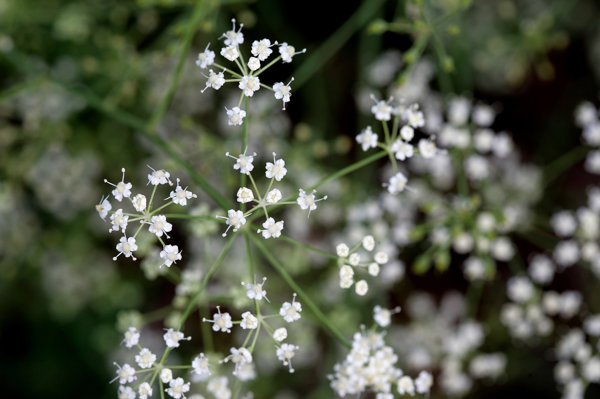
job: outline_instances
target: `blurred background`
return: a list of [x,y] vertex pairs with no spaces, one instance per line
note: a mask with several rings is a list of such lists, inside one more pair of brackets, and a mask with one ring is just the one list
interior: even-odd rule
[[[0,0],[0,341],[0,370],[5,398],[116,398],[116,386],[109,384],[122,330],[142,315],[152,322],[151,312],[170,302],[175,292],[169,280],[152,274],[152,267],[122,259],[113,263],[115,241],[94,209],[101,197],[111,191],[102,180],[118,181],[122,166],[135,186],[143,187],[148,165],[168,170],[197,193],[202,192],[180,163],[167,156],[171,150],[211,183],[225,182],[220,193],[232,197],[236,177],[213,166],[224,162],[223,153],[239,146],[238,131],[227,128],[223,107],[232,103],[230,90],[200,92],[206,79],[193,62],[209,41],[216,50],[218,37],[230,27],[232,17],[243,23],[247,41],[267,37],[308,51],[265,75],[273,83],[295,75],[292,100],[284,113],[271,97],[253,99],[249,148],[282,154],[295,173],[289,187],[301,186],[362,157],[353,138],[371,118],[363,105],[366,92],[383,98],[391,81],[407,85],[416,80],[412,63],[425,62],[433,69],[429,78],[420,77],[426,90],[469,97],[497,106],[496,130],[508,130],[525,160],[544,167],[580,144],[580,131],[574,123],[574,110],[583,100],[598,104],[600,73],[600,6],[593,0],[566,1],[500,0],[473,3],[460,0],[429,1],[430,18],[442,18],[437,36],[444,53],[440,55],[433,44],[415,52],[419,31],[411,10],[420,6],[418,1],[348,0],[333,10],[323,8],[323,2],[205,0],[191,37],[188,32],[196,1],[177,0],[43,0]],[[581,203],[587,185],[596,181],[582,170],[584,153],[570,161],[540,198],[539,211],[543,214]],[[206,267],[203,258],[218,252],[219,227],[210,223],[177,224],[177,239],[200,269]],[[481,388],[473,397],[498,397],[521,390],[526,382],[535,397],[554,397],[550,368],[527,380],[506,378],[501,389]],[[332,357],[318,370],[322,384],[306,384],[311,373],[301,371],[287,387],[273,377],[271,388],[255,397],[270,397],[278,389],[312,397],[332,397],[324,377],[331,369]],[[334,205],[311,217],[320,234],[335,227],[340,217]],[[290,267],[306,285],[312,282],[307,255],[294,254]],[[343,197],[346,204],[362,201],[382,188],[375,183]],[[428,283],[415,278],[412,284],[433,292],[459,280],[451,275],[443,282]],[[215,214],[215,204],[203,194],[192,212]],[[169,89],[175,89],[173,100],[160,120],[152,119]],[[346,310],[338,317],[356,326],[364,320]],[[370,166],[351,178],[364,181],[382,164]],[[328,188],[333,196],[353,183],[350,178]],[[323,332],[315,328],[311,334],[328,351]],[[233,268],[220,277],[223,283],[237,272]],[[403,297],[402,288],[391,288],[391,296]],[[177,87],[169,86],[181,66]],[[151,259],[152,243],[141,250]],[[300,222],[296,235],[306,234]],[[281,288],[281,298],[290,292]]]

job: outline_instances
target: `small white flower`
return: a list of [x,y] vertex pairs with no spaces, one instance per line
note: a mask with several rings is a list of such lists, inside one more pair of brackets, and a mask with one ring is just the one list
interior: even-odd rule
[[96,204],[96,209],[99,214],[100,217],[104,220],[108,213],[112,208],[112,206],[109,201],[107,197],[102,197],[99,204],[97,206]]
[[123,385],[132,382],[137,379],[135,373],[135,369],[128,364],[124,364],[122,367],[115,363],[114,363],[117,367],[116,374],[118,375],[111,382],[119,378],[119,384]]
[[239,24],[239,29],[236,31],[235,25],[236,21],[235,19],[231,19],[233,25],[232,29],[224,33],[221,37],[225,37],[224,43],[228,46],[237,46],[244,42],[244,37],[241,31],[244,24]]
[[120,253],[112,259],[115,260],[122,254],[126,257],[130,257],[134,260],[137,260],[133,255],[133,251],[137,251],[138,247],[136,243],[136,239],[133,237],[129,237],[123,236],[120,240],[116,247],[117,251]]
[[242,316],[242,320],[240,324],[240,327],[244,329],[256,329],[258,326],[258,320],[251,312],[247,311],[247,312],[242,313],[241,318]]
[[354,272],[353,268],[347,265],[343,265],[340,269],[339,273],[340,283],[341,288],[348,288],[352,285],[354,281],[353,280]]
[[360,255],[357,253],[353,253],[349,256],[348,261],[348,263],[352,266],[357,266],[360,262]]
[[277,329],[276,329],[273,334],[273,337],[276,341],[281,342],[286,339],[288,335],[287,330],[286,328],[282,327]]
[[149,229],[149,233],[154,233],[157,237],[161,237],[164,233],[168,237],[170,235],[166,234],[172,230],[172,224],[168,223],[166,219],[166,216],[162,215],[151,216],[151,221]]
[[210,68],[206,83],[205,84],[205,88],[201,90],[202,93],[207,89],[210,87],[216,90],[219,90],[225,83],[225,78],[223,72],[220,72],[216,73],[211,69]]
[[209,368],[209,363],[208,358],[203,354],[205,353],[201,353],[193,359],[192,364],[193,369],[196,375],[200,376],[200,380],[204,380],[210,376],[211,372]]
[[360,132],[356,137],[356,141],[362,146],[363,151],[367,151],[370,148],[376,148],[378,141],[378,135],[373,132],[371,126],[368,126]]
[[435,143],[431,140],[425,139],[421,139],[418,144],[419,152],[422,157],[427,159],[431,158],[436,155],[437,152],[437,148]]
[[413,139],[414,135],[414,130],[411,126],[405,125],[400,130],[400,134],[403,140],[405,140],[407,142],[411,141]]
[[190,387],[190,383],[185,383],[182,377],[174,379],[169,382],[169,388],[165,390],[169,395],[175,399],[185,398],[185,393],[189,391]]
[[262,300],[263,298],[269,302],[267,297],[266,292],[263,288],[267,278],[263,277],[262,283],[256,283],[256,279],[254,283],[246,283],[242,282],[242,286],[246,287],[246,294],[249,299],[254,300]]
[[273,238],[277,238],[280,236],[284,226],[284,221],[280,221],[276,222],[271,216],[262,224],[263,229],[258,229],[257,232],[262,234],[265,239]]
[[152,166],[146,165],[152,170],[152,174],[148,174],[148,183],[152,185],[157,186],[163,184],[168,184],[172,185],[172,182],[170,180],[170,173],[167,171],[160,169],[161,170],[156,170],[151,167]]
[[163,265],[169,267],[173,264],[182,259],[181,250],[180,252],[177,245],[165,245],[163,249],[159,254],[161,259],[163,259]]
[[290,323],[295,321],[301,318],[300,312],[302,311],[302,307],[300,303],[295,301],[296,293],[294,293],[292,303],[284,302],[279,312],[286,322]]
[[253,191],[245,187],[242,187],[238,189],[237,194],[237,202],[243,203],[247,203],[252,201],[254,200]]
[[169,383],[173,378],[172,370],[168,368],[163,368],[160,373],[160,377],[161,381],[165,384]]
[[217,313],[213,314],[213,319],[209,320],[203,317],[203,322],[208,322],[213,323],[212,329],[216,332],[218,331],[230,333],[233,325],[231,317],[229,313],[225,312],[221,314],[220,307],[221,306],[217,306]]
[[403,191],[406,187],[407,179],[401,172],[398,172],[398,173],[391,177],[387,185],[387,189],[390,194],[396,194]]
[[317,202],[327,199],[327,195],[319,199],[315,199],[316,190],[314,190],[308,195],[303,189],[299,189],[299,196],[297,199],[297,203],[303,211],[304,210],[309,209],[308,218],[311,212],[317,208]]
[[418,376],[415,380],[415,384],[417,393],[424,394],[428,394],[433,384],[433,378],[432,376],[429,372],[425,371],[421,371]]
[[148,382],[143,382],[140,386],[138,390],[139,396],[140,399],[147,399],[152,396],[152,392],[153,392],[152,388]]
[[349,248],[345,243],[341,243],[336,246],[336,252],[339,257],[347,257],[349,253]]
[[412,379],[408,376],[403,376],[398,380],[397,385],[398,394],[403,395],[407,394],[413,396],[415,392],[414,384]]
[[121,399],[135,399],[136,395],[132,388],[127,386],[120,386],[119,389],[118,398]]
[[230,61],[235,61],[239,56],[240,55],[237,46],[229,46],[221,49],[220,54],[224,57]]
[[377,103],[371,107],[371,111],[374,115],[377,120],[384,121],[389,121],[391,118],[393,108],[388,101],[381,100],[377,101],[374,97],[372,97]]
[[129,198],[131,194],[132,185],[130,182],[126,183],[124,182],[125,168],[122,168],[122,179],[119,183],[115,184],[109,182],[108,180],[104,179],[104,182],[114,187],[112,191],[113,196],[117,201],[121,202],[124,197]]
[[230,350],[230,355],[225,358],[222,362],[226,363],[230,361],[235,364],[235,366],[233,373],[236,377],[241,366],[245,364],[252,364],[252,355],[245,347],[237,348],[232,347]]
[[204,69],[211,65],[214,61],[215,57],[215,55],[214,51],[210,50],[209,51],[210,42],[206,47],[204,51],[198,54],[198,57],[196,61],[196,65],[202,69]]
[[299,53],[303,53],[307,50],[305,49],[301,50],[303,51],[296,52],[294,47],[284,42],[279,47],[279,52],[281,56],[282,61],[285,63],[289,63],[292,61],[292,57],[297,54]]
[[266,202],[270,204],[274,204],[281,200],[282,196],[281,191],[275,188],[268,192],[265,198]]
[[254,93],[260,89],[260,82],[259,77],[246,75],[247,76],[243,76],[238,85],[239,89],[243,91],[244,95],[248,97],[252,97]]
[[239,170],[243,174],[249,175],[252,170],[254,169],[253,162],[256,152],[251,155],[247,155],[245,150],[244,153],[239,155],[239,157],[234,157],[228,152],[225,154],[226,156],[236,160],[236,162],[233,166],[234,170]]
[[414,128],[419,128],[425,126],[425,121],[423,113],[419,109],[417,104],[413,104],[413,105],[409,107],[406,111],[405,116],[410,126]]
[[237,106],[230,109],[225,108],[227,113],[228,119],[228,125],[231,126],[241,125],[243,124],[243,120],[246,116],[246,112],[238,107]]
[[414,149],[412,145],[402,140],[397,140],[391,146],[390,150],[395,153],[396,159],[403,161],[406,159],[411,158],[414,154]]
[[146,197],[142,194],[138,194],[133,197],[132,202],[133,205],[137,212],[142,212],[146,209],[147,203]]
[[183,333],[179,331],[175,331],[173,328],[168,328],[163,336],[166,346],[170,348],[175,348],[180,346],[179,341],[184,340],[191,340],[191,337],[185,337]]
[[255,57],[250,57],[247,64],[250,70],[254,72],[260,68],[261,64],[259,59]]
[[193,198],[197,198],[197,195],[187,190],[187,186],[186,188],[182,188],[179,183],[181,179],[177,179],[176,183],[176,187],[175,191],[171,191],[169,198],[176,204],[183,206],[187,206],[187,200]]
[[240,227],[246,223],[246,218],[242,211],[238,210],[230,209],[227,217],[217,215],[217,218],[225,219],[228,226],[226,230],[222,235],[224,237],[228,234],[229,229],[233,227],[233,231],[235,232],[239,230]]
[[266,178],[273,178],[278,181],[281,181],[288,171],[285,167],[285,161],[282,159],[275,159],[276,154],[273,152],[273,163],[269,162],[266,163]]
[[391,323],[391,318],[392,314],[400,312],[400,308],[397,308],[392,311],[388,309],[383,308],[378,305],[374,307],[374,319],[377,324],[382,327],[388,327]]
[[251,53],[261,61],[266,60],[272,52],[271,48],[271,43],[269,39],[263,39],[259,41],[255,40],[252,44],[251,49]]
[[124,342],[126,347],[130,348],[137,345],[139,341],[140,335],[139,331],[134,327],[129,327],[127,331],[124,334],[124,340],[121,342]]
[[292,373],[294,372],[291,361],[295,355],[295,351],[299,349],[299,347],[295,345],[285,343],[278,347],[276,353],[279,360],[283,362],[283,365],[289,367],[289,372]]
[[379,251],[381,252],[377,252],[374,257],[375,262],[376,262],[381,265],[381,264],[385,264],[388,262],[389,258],[387,254],[388,253],[383,252]]
[[285,104],[290,101],[291,93],[291,89],[290,85],[294,78],[291,78],[287,85],[282,82],[275,83],[273,86],[274,95],[276,99],[281,100],[283,104],[282,109],[285,110],[286,108]]
[[156,355],[151,352],[148,348],[142,348],[138,355],[135,356],[135,359],[140,368],[144,369],[152,367],[152,366],[156,360]]
[[378,275],[380,271],[380,267],[378,263],[374,262],[373,262],[368,265],[368,273],[373,276],[377,276]]
[[375,240],[373,236],[371,235],[366,235],[362,240],[362,245],[365,250],[369,251],[369,252],[373,250],[375,246]]
[[355,283],[355,291],[358,295],[363,296],[368,292],[368,284],[365,280],[361,280]]
[[124,234],[128,224],[128,220],[129,216],[127,216],[123,215],[123,211],[122,209],[118,209],[115,213],[112,214],[110,218],[112,226],[109,232],[112,231],[117,231],[121,230]]

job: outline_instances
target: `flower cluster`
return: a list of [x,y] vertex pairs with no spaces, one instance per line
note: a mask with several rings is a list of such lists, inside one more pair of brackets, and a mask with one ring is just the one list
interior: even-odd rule
[[577,107],[575,115],[575,122],[582,130],[582,137],[585,144],[593,148],[593,150],[588,153],[585,163],[585,169],[589,172],[595,174],[600,174],[600,112],[591,102],[584,102]]

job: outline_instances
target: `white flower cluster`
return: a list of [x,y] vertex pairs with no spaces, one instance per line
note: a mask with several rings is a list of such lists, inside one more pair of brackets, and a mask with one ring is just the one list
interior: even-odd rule
[[[291,85],[293,78],[287,83],[279,82],[270,87],[262,83],[259,76],[277,62],[290,63],[296,54],[303,53],[307,50],[296,51],[294,47],[286,43],[272,42],[268,39],[256,40],[251,44],[251,57],[243,57],[240,47],[244,42],[244,36],[241,32],[243,25],[238,25],[240,29],[236,30],[236,23],[233,19],[233,28],[221,36],[224,40],[224,46],[220,51],[221,56],[236,64],[238,72],[215,63],[215,52],[209,49],[210,44],[199,54],[195,65],[204,70],[208,69],[206,85],[203,91],[209,88],[218,90],[227,82],[236,82],[241,93],[238,105],[230,109],[226,108],[229,125],[241,125],[246,115],[246,111],[240,108],[245,97],[251,97],[262,87],[266,88],[274,93],[275,98],[282,101],[284,109],[291,96]],[[277,47],[279,55],[271,61],[267,61],[273,52],[272,47]],[[220,69],[219,73],[214,71],[211,66]],[[224,77],[226,73],[231,76],[227,79]]]
[[[144,224],[148,225],[148,231],[156,236],[163,246],[160,256],[163,265],[169,267],[182,258],[181,253],[177,245],[166,245],[162,237],[170,238],[168,234],[172,229],[172,224],[168,222],[165,216],[158,213],[170,205],[175,204],[182,206],[186,206],[189,200],[198,196],[180,185],[180,180],[176,179],[176,186],[166,199],[167,203],[153,210],[153,202],[158,186],[168,184],[173,185],[170,179],[170,173],[164,170],[156,170],[149,166],[152,172],[148,176],[148,183],[154,187],[149,201],[144,194],[132,194],[132,183],[125,181],[125,168],[122,169],[122,180],[116,184],[103,180],[114,188],[111,193],[116,201],[121,202],[125,199],[129,201],[137,213],[125,213],[122,208],[112,211],[112,206],[107,196],[102,198],[96,208],[99,215],[103,220],[110,214],[111,227],[109,232],[115,231],[123,234],[116,248],[119,253],[112,259],[115,260],[121,255],[137,260],[133,253],[138,249],[136,238]],[[127,236],[126,229],[131,222],[139,222],[140,224],[133,236]]]
[[[356,293],[361,296],[366,295],[369,287],[367,281],[363,279],[355,282],[354,276],[355,270],[366,269],[371,276],[378,276],[380,271],[380,266],[388,263],[389,257],[387,253],[383,251],[375,252],[372,257],[366,255],[374,251],[376,243],[372,235],[363,236],[363,240],[352,248],[348,247],[345,243],[341,243],[336,246],[336,253],[338,257],[338,264],[340,265],[339,276],[339,283],[341,288],[348,289],[354,284]],[[362,247],[367,254],[358,251]]]
[[584,102],[578,106],[575,112],[575,122],[582,130],[582,137],[585,144],[593,148],[593,150],[588,153],[584,166],[587,171],[594,174],[600,174],[600,112],[591,102]]
[[339,396],[358,395],[369,390],[375,393],[377,399],[393,398],[392,387],[395,383],[397,392],[402,395],[428,394],[433,383],[433,377],[429,372],[423,371],[414,379],[406,375],[396,365],[398,358],[392,347],[386,345],[384,341],[384,334],[374,331],[363,331],[354,334],[351,350],[344,361],[334,366],[334,374],[329,376],[331,386]]
[[[230,228],[235,232],[239,230],[242,226],[246,224],[246,218],[256,210],[261,209],[264,213],[266,220],[262,225],[262,229],[256,230],[266,239],[280,237],[284,226],[284,220],[276,221],[273,217],[269,217],[268,208],[277,204],[288,204],[288,202],[280,202],[282,198],[282,194],[280,190],[272,187],[275,181],[280,182],[286,176],[287,172],[285,165],[285,161],[281,158],[277,159],[275,153],[273,153],[273,162],[267,162],[265,168],[265,176],[270,179],[268,188],[262,196],[251,173],[254,169],[254,158],[258,154],[246,155],[246,151],[236,157],[227,152],[226,155],[236,161],[233,166],[234,170],[239,170],[241,174],[247,175],[251,183],[251,188],[245,187],[240,187],[237,192],[237,202],[241,204],[256,203],[254,207],[245,213],[241,210],[231,209],[227,211],[227,216],[216,216],[225,220],[228,229],[221,235],[226,236]],[[317,199],[315,190],[308,194],[303,189],[299,189],[299,195],[296,202],[302,210],[309,210],[308,214],[317,208],[317,202],[327,199],[327,196]]]
[[[138,354],[134,357],[139,369],[137,370],[128,363],[121,366],[116,363],[117,368],[116,372],[117,376],[110,382],[119,381],[119,399],[132,399],[136,398],[136,393],[132,387],[127,385],[137,380],[138,376],[142,376],[142,383],[137,385],[137,393],[140,399],[146,399],[151,397],[154,389],[152,385],[156,377],[160,378],[161,386],[169,386],[165,390],[169,396],[175,399],[185,398],[185,393],[190,390],[190,382],[187,382],[181,377],[174,378],[172,370],[163,366],[165,355],[158,364],[157,361],[157,356],[147,348],[141,347],[139,343],[141,333],[134,327],[129,327],[125,333],[123,342],[127,348],[131,348],[136,347],[140,348]],[[179,341],[192,339],[179,332],[169,328],[163,336],[167,350],[179,347]]]

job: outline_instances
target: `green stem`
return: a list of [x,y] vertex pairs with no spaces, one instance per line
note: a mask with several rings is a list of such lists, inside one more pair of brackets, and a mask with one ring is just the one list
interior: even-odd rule
[[571,167],[583,159],[590,150],[584,146],[578,146],[567,152],[555,160],[546,167],[543,172],[543,187],[546,187]]
[[251,237],[254,242],[256,247],[261,251],[263,255],[292,289],[294,290],[321,323],[339,342],[348,348],[351,348],[351,344],[343,335],[337,327],[333,325],[329,319],[322,312],[287,272],[281,264],[276,260],[272,254],[264,245],[258,237],[252,236]]
[[280,235],[279,239],[287,242],[300,248],[302,248],[322,255],[328,258],[335,260],[339,259],[338,258],[337,256],[309,245],[295,240],[291,238],[284,235]]

